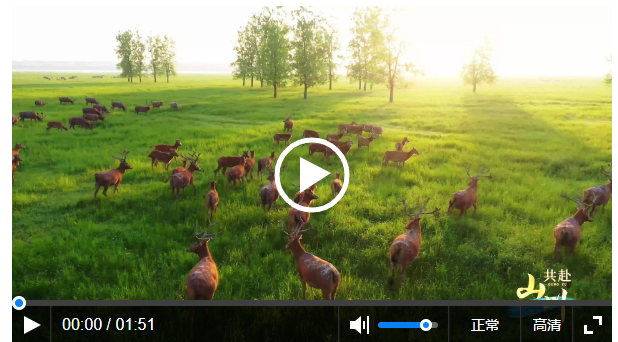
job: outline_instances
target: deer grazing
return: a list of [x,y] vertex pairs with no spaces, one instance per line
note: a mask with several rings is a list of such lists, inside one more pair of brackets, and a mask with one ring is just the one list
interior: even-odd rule
[[292,136],[292,134],[291,133],[287,134],[283,133],[278,133],[273,136],[273,144],[275,144],[279,145],[279,142],[282,141],[284,142],[284,145],[287,145],[287,141],[288,143]]
[[383,131],[382,127],[377,126],[373,126],[372,133],[377,134],[375,135],[381,137],[383,135]]
[[604,211],[605,206],[611,198],[612,194],[612,183],[611,164],[608,164],[609,168],[609,171],[606,171],[602,166],[600,172],[606,176],[609,183],[605,185],[589,188],[584,192],[583,203],[589,207],[590,212],[589,213],[591,217],[595,210],[597,205],[602,206],[602,211]]
[[489,179],[493,179],[491,175],[483,175],[491,171],[489,170],[485,170],[485,167],[483,167],[480,173],[474,176],[470,176],[470,166],[466,166],[467,174],[470,178],[467,184],[469,187],[466,189],[458,191],[454,194],[449,202],[448,214],[451,214],[453,209],[460,209],[460,218],[464,215],[466,211],[469,207],[474,207],[474,214],[477,210],[477,201],[478,199],[477,194],[478,186],[478,182],[480,178],[485,177]]
[[283,132],[286,133],[292,133],[293,127],[293,122],[289,116],[283,121],[284,123],[284,128]]
[[210,191],[206,194],[205,199],[205,206],[207,214],[210,212],[210,220],[214,216],[212,215],[216,213],[218,202],[219,204],[219,197],[218,193],[216,189],[216,181],[210,181]]
[[155,151],[157,150],[150,152],[151,153],[147,156],[152,159],[151,160],[151,167],[153,170],[155,166],[158,166],[158,163],[161,162],[165,165],[165,170],[167,171],[171,162],[173,158],[179,156],[175,149],[168,152]]
[[208,226],[202,235],[197,232],[198,227],[196,222],[196,241],[187,251],[198,255],[199,261],[191,270],[187,278],[187,300],[212,300],[217,289],[219,278],[217,267],[209,250],[208,243],[223,232],[214,233],[208,233],[208,229],[212,228],[216,224],[212,224],[209,220]]
[[[226,157],[222,157],[218,159],[218,166],[216,170],[214,170],[215,179],[216,178],[218,171],[222,169],[223,174],[225,174],[227,169],[238,165],[242,162],[244,165],[244,158],[241,162],[241,156],[239,153],[237,157],[232,157],[230,156]],[[243,154],[243,157],[248,158],[249,156],[245,151],[245,154]]]
[[255,166],[255,151],[250,151],[250,155],[248,159],[247,157],[245,160],[245,178],[247,178],[247,175],[250,175],[252,180],[254,179],[253,176],[253,170]]
[[54,121],[46,123],[48,124],[46,130],[48,131],[52,129],[52,128],[56,128],[56,129],[68,131],[68,129],[60,122],[53,122]]
[[576,202],[578,205],[578,210],[573,216],[559,223],[554,229],[555,247],[554,253],[555,255],[555,260],[557,260],[563,247],[567,247],[569,250],[569,255],[571,257],[577,245],[581,239],[581,233],[582,227],[585,222],[594,222],[587,210],[589,206],[584,203],[582,199],[574,197],[572,198],[568,197],[565,193],[561,193],[560,196],[566,199]]
[[260,180],[262,179],[262,173],[269,168],[272,167],[273,162],[275,157],[275,152],[271,150],[271,155],[268,157],[264,157],[258,160],[258,169],[257,173]]
[[[303,225],[309,222],[310,218],[310,212],[305,212],[298,210],[295,208],[290,208],[288,215],[288,222],[290,233],[297,225],[301,224]],[[319,198],[316,194],[312,192],[310,187],[302,192],[303,196],[298,204],[305,207],[310,207],[314,200]]]
[[36,100],[35,103],[36,106],[43,106],[47,104],[47,103],[42,100]]
[[405,138],[400,142],[397,142],[395,148],[396,146],[396,151],[402,151],[405,144],[409,142],[408,138],[407,137],[403,137]]
[[338,270],[330,263],[306,251],[301,244],[302,234],[315,228],[312,227],[302,230],[303,224],[299,224],[293,229],[291,233],[287,233],[283,228],[283,223],[281,223],[281,231],[288,236],[288,242],[285,247],[292,252],[297,268],[298,273],[301,281],[303,293],[303,300],[306,300],[306,289],[307,285],[313,288],[321,289],[324,300],[335,300],[336,293],[341,281],[341,276]]
[[333,142],[334,141],[338,142],[342,137],[343,137],[344,133],[340,133],[336,134],[328,134],[327,137],[327,141]]
[[303,133],[303,138],[319,138],[319,133],[315,131],[311,130],[304,130]]
[[358,149],[362,148],[360,147],[366,146],[368,149],[370,145],[370,144],[373,140],[377,139],[375,134],[371,133],[373,134],[368,138],[367,138],[360,136],[358,138]]
[[[275,178],[275,171],[268,167],[266,169],[269,173],[267,179],[269,183],[261,188],[259,194],[261,202],[261,205],[264,211],[270,211],[272,205],[275,204],[279,197],[279,192],[276,185]],[[283,169],[288,165],[284,164],[280,167]],[[268,209],[265,208],[268,206]]]
[[122,153],[122,157],[112,155],[112,157],[120,161],[118,168],[110,170],[105,172],[95,173],[94,177],[95,179],[95,185],[94,202],[98,201],[97,200],[97,195],[100,187],[103,186],[104,187],[103,194],[105,197],[109,186],[114,185],[113,195],[120,190],[118,190],[119,185],[122,180],[123,175],[126,170],[132,169],[132,167],[126,162],[126,158],[129,152],[126,148]]
[[124,110],[122,111],[126,111],[126,108],[122,102],[112,101],[111,105],[112,111],[114,108],[118,108]]
[[355,121],[352,121],[351,124],[338,124],[338,129],[340,133],[346,133],[348,132],[348,128],[349,126],[353,126],[357,124]]
[[332,181],[330,185],[333,199],[338,195],[342,188],[342,182],[340,177],[340,173],[336,173],[336,178]]
[[240,158],[240,163],[229,170],[226,175],[227,179],[226,188],[228,188],[229,184],[233,182],[233,185],[236,186],[236,181],[238,180],[242,183],[244,183],[244,179],[246,178],[245,169],[245,161],[246,159],[244,155]]
[[12,158],[12,183],[14,183],[14,174],[18,167],[20,161],[24,161],[23,160],[19,155],[13,155]]
[[95,98],[91,98],[87,97],[85,99],[86,104],[91,104],[98,105],[99,103]]
[[402,200],[405,212],[409,217],[409,221],[406,226],[406,232],[396,237],[390,248],[391,274],[388,281],[389,285],[393,285],[395,277],[395,271],[399,268],[399,277],[398,284],[401,284],[404,274],[409,263],[415,260],[418,256],[420,251],[422,240],[420,221],[421,221],[420,215],[434,214],[440,210],[437,208],[430,212],[423,212],[429,201],[429,198],[422,207],[420,204],[420,199],[414,211],[409,211],[405,200]]
[[187,170],[171,175],[163,182],[167,182],[169,180],[171,190],[173,195],[176,190],[176,196],[178,197],[181,189],[183,189],[183,194],[186,187],[189,185],[193,186],[195,194],[197,191],[196,187],[194,183],[194,171],[203,171],[197,164],[197,162],[201,153],[198,153],[195,159],[187,156],[183,156],[183,158],[188,159],[190,163],[189,167]]
[[[301,203],[299,202],[303,199],[304,193],[304,191],[298,191],[293,198],[293,201],[296,203]],[[313,183],[309,188],[309,190],[314,194],[317,188],[317,183]],[[315,200],[311,200],[308,206],[312,206],[314,201]],[[301,187],[294,184],[292,184],[296,187],[300,189],[300,188]]]
[[175,102],[171,102],[170,105],[170,109],[173,110],[178,111],[179,109],[179,107],[177,103]]
[[402,168],[408,159],[415,155],[419,155],[419,152],[413,147],[410,151],[406,152],[407,151],[385,151],[383,158],[383,166],[387,166],[391,160],[393,162],[399,163]]
[[69,119],[70,128],[71,128],[75,130],[75,126],[80,126],[83,128],[89,128],[91,131],[93,128],[92,124],[86,119],[82,117],[73,117]]

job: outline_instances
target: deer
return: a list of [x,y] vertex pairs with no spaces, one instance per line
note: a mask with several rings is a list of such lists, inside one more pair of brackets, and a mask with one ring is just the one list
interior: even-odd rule
[[151,153],[147,156],[152,159],[151,160],[151,167],[153,170],[155,166],[158,166],[158,163],[161,162],[165,165],[165,170],[167,171],[171,162],[173,158],[179,156],[179,155],[176,150],[171,150],[170,152],[166,152],[156,151],[157,150],[150,152]]
[[283,121],[284,123],[284,128],[283,133],[292,133],[293,127],[293,122],[289,116]]
[[555,227],[553,232],[555,240],[554,256],[556,261],[558,260],[561,250],[565,247],[569,249],[569,257],[573,255],[574,250],[581,239],[581,233],[582,227],[585,222],[594,222],[591,216],[588,212],[589,205],[585,204],[581,198],[574,197],[570,198],[564,192],[559,195],[568,200],[574,201],[577,205],[577,212],[571,217],[561,222]]
[[602,211],[604,211],[605,206],[611,198],[612,194],[612,183],[611,164],[608,164],[609,168],[609,171],[606,171],[602,166],[600,172],[605,175],[609,183],[605,185],[594,187],[588,188],[584,193],[583,199],[583,203],[587,205],[589,209],[589,215],[592,216],[596,208],[596,206],[601,205],[602,207]]
[[242,183],[244,183],[244,179],[246,178],[245,169],[245,161],[246,159],[244,155],[240,158],[240,163],[229,170],[226,175],[227,179],[226,188],[228,188],[229,184],[233,182],[233,185],[236,186],[236,181],[238,180]]
[[[223,174],[225,174],[227,169],[238,165],[241,163],[241,155],[239,153],[237,157],[227,156],[229,157],[222,157],[218,159],[218,166],[216,170],[214,170],[215,179],[216,178],[218,171],[222,169]],[[243,157],[248,158],[249,156],[247,152],[245,151],[243,155]],[[244,163],[243,159],[242,163]]]
[[338,195],[342,188],[342,182],[340,177],[340,173],[336,173],[336,177],[335,178],[331,183],[330,185],[333,199]]
[[91,98],[87,97],[85,99],[86,104],[91,104],[98,105],[99,103],[95,98]]
[[326,145],[315,143],[309,145],[309,154],[310,156],[314,154],[316,152],[324,153],[325,149],[328,147],[324,146]]
[[217,267],[213,259],[209,249],[208,243],[224,232],[212,233],[208,233],[208,229],[210,229],[217,224],[211,224],[209,219],[208,226],[202,235],[198,233],[198,226],[196,221],[196,236],[197,241],[186,251],[198,255],[199,261],[191,270],[187,278],[187,300],[212,300],[217,289],[219,278]]
[[349,138],[348,137],[347,141],[343,142],[335,140],[330,141],[332,144],[341,149],[342,148],[347,147],[349,146],[350,148],[353,144],[352,140]]
[[216,181],[210,181],[210,191],[206,194],[205,199],[205,206],[207,214],[210,212],[210,218],[211,220],[213,216],[216,212],[218,203],[219,203],[219,197],[218,193],[216,189]]
[[373,125],[361,124],[363,132],[365,132],[372,133],[373,131],[373,127],[374,127]]
[[463,190],[458,191],[454,194],[449,202],[448,214],[450,215],[454,209],[460,209],[460,218],[464,215],[466,211],[469,207],[474,207],[474,214],[477,210],[477,204],[478,196],[477,198],[478,183],[479,179],[483,177],[490,179],[493,179],[492,175],[484,175],[491,170],[485,170],[485,167],[483,167],[480,173],[474,176],[470,176],[470,166],[466,166],[467,174],[470,178],[467,184],[469,187]]
[[319,133],[315,131],[311,130],[304,130],[303,133],[303,138],[319,138]]
[[[12,150],[12,156],[15,157],[16,155],[19,156],[19,153],[20,149],[26,149],[26,147],[18,142],[17,142],[15,146]],[[20,166],[20,162],[22,161],[21,157],[19,161],[18,159],[15,163],[17,168],[21,167]]]
[[380,137],[383,136],[383,131],[382,127],[377,126],[373,126],[372,133],[377,134],[375,135]]
[[12,182],[14,185],[14,174],[17,169],[19,165],[19,162],[24,160],[18,155],[13,155],[12,158]]
[[292,136],[292,134],[291,133],[287,134],[283,133],[278,133],[273,136],[273,145],[275,144],[279,145],[279,142],[282,141],[284,142],[284,145],[287,145],[287,141],[288,143]]
[[[292,207],[288,213],[288,223],[290,232],[299,224],[305,224],[309,222],[311,213],[309,212],[304,212]],[[319,198],[316,194],[312,192],[310,188],[303,190],[303,196],[298,204],[305,207],[309,207],[313,202],[314,200]]]
[[87,128],[91,130],[93,129],[93,127],[91,123],[86,119],[82,117],[73,117],[69,119],[70,128],[75,130],[75,125],[80,126],[83,128]]
[[359,149],[364,146],[365,146],[368,148],[370,147],[370,143],[375,140],[377,139],[375,134],[371,133],[373,134],[368,138],[367,138],[360,136],[358,138],[358,149]]
[[408,138],[407,137],[403,137],[405,138],[400,142],[397,142],[395,148],[396,146],[396,151],[402,151],[405,144],[409,142]]
[[68,129],[60,122],[56,122],[52,121],[47,123],[47,127],[46,130],[49,131],[53,128],[57,128],[56,129],[68,131]]
[[353,133],[358,135],[362,135],[363,131],[363,127],[361,126],[348,126],[347,130],[348,134],[349,135],[353,134]]
[[[155,149],[153,150],[164,152],[171,152],[171,150],[175,150],[178,151],[178,150],[182,145],[182,144],[179,139],[175,139],[175,141],[174,145],[170,145],[162,144],[152,146],[150,147]],[[176,160],[176,157],[173,159]]]
[[47,104],[47,103],[42,100],[36,100],[35,103],[36,106],[43,106]]
[[[324,159],[327,163],[329,160],[331,155],[336,155],[336,152],[329,148],[325,148],[324,153]],[[351,148],[352,144],[351,140],[347,142],[350,144],[343,146],[345,147],[339,147],[339,149],[345,157],[346,154],[347,155]]]
[[[304,191],[298,191],[293,198],[293,201],[296,203],[301,203],[299,202],[303,199],[304,193]],[[310,191],[314,193],[316,193],[315,192],[317,188],[317,183],[313,183],[309,188]],[[312,206],[314,201],[312,199],[309,203],[309,206]],[[300,186],[293,184],[296,187],[300,189]]]
[[112,157],[120,161],[118,168],[104,172],[94,173],[95,183],[94,202],[96,203],[97,199],[97,195],[101,186],[104,186],[103,194],[105,197],[109,186],[114,185],[113,195],[119,191],[119,185],[126,170],[132,169],[132,167],[126,162],[126,158],[129,152],[126,148],[122,153],[122,157],[112,155]]
[[176,195],[178,198],[181,188],[184,192],[186,187],[189,185],[193,186],[194,190],[194,194],[198,192],[194,183],[194,171],[203,171],[197,164],[197,162],[201,153],[198,153],[195,159],[187,156],[182,156],[190,161],[190,165],[188,169],[184,171],[171,175],[163,182],[167,182],[169,180],[170,187],[173,195],[176,190]]
[[14,115],[12,115],[12,126],[13,126],[17,125],[19,121],[19,117]]
[[[185,171],[187,165],[188,159],[181,157],[183,160],[183,165],[180,167],[175,168],[172,170],[172,174],[174,174]],[[196,157],[196,153],[195,151],[191,154],[191,158],[195,159]]]
[[330,263],[306,251],[301,244],[302,234],[315,228],[302,229],[303,224],[296,225],[292,232],[288,233],[284,230],[283,223],[281,223],[281,231],[288,236],[288,242],[285,247],[292,252],[295,261],[302,286],[303,296],[303,300],[306,300],[306,289],[307,285],[313,288],[320,289],[324,300],[335,300],[336,293],[341,281],[341,276],[338,270]]
[[[271,209],[272,205],[276,204],[279,197],[279,192],[275,180],[275,171],[268,167],[265,169],[269,172],[267,179],[269,183],[261,188],[259,194],[261,202],[262,209],[267,212]],[[280,167],[283,169],[288,165],[284,164]],[[268,209],[265,207],[268,206]]]
[[385,151],[383,158],[383,166],[388,166],[389,162],[392,161],[400,164],[401,167],[403,167],[408,159],[415,155],[419,155],[419,152],[413,147],[410,151],[406,152],[407,151]]
[[337,141],[337,142],[343,137],[344,133],[340,133],[336,134],[328,134],[327,137],[327,141],[334,142],[332,141]]
[[348,128],[349,126],[353,126],[357,124],[355,121],[353,121],[349,124],[338,124],[338,129],[340,133],[346,133],[348,132]]
[[252,180],[254,179],[253,176],[253,170],[255,166],[255,151],[250,151],[250,157],[245,159],[245,163],[244,168],[245,166],[245,178],[247,178],[247,175],[250,175]]
[[429,201],[429,197],[421,207],[420,202],[420,198],[415,209],[409,211],[406,201],[402,200],[404,211],[409,217],[409,221],[406,226],[406,232],[396,237],[391,245],[390,250],[391,274],[388,281],[389,285],[393,285],[394,283],[396,269],[400,270],[398,283],[400,286],[408,264],[416,259],[419,254],[422,242],[421,227],[420,223],[421,219],[420,215],[432,215],[438,212],[439,207],[430,212],[423,212]]
[[268,157],[264,157],[258,160],[258,169],[257,173],[260,180],[262,179],[262,173],[268,168],[272,167],[273,162],[275,158],[275,151],[271,151],[271,155]]
[[178,111],[179,109],[179,107],[177,103],[175,102],[171,102],[170,105],[170,109],[173,110]]

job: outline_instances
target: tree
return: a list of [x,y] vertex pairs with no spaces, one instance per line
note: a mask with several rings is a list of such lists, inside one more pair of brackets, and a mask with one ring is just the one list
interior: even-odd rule
[[329,90],[332,90],[333,81],[336,81],[338,77],[335,73],[336,69],[338,65],[335,58],[341,56],[334,56],[335,52],[340,48],[337,34],[338,32],[332,26],[328,25],[325,30],[324,37],[325,48],[326,54],[326,66],[328,75],[329,83]]
[[162,43],[161,39],[159,35],[153,37],[149,36],[147,40],[148,46],[148,51],[150,54],[150,67],[152,74],[154,77],[154,82],[157,83],[157,75],[162,73]]
[[[610,70],[606,75],[604,81],[607,85],[611,86],[612,84],[612,71]],[[612,56],[611,56],[605,60],[609,61],[607,62],[612,62]]]
[[246,27],[245,29],[238,31],[238,37],[237,44],[233,47],[237,54],[236,60],[230,65],[235,68],[233,72],[233,79],[243,79],[243,86],[245,86],[246,77],[248,72],[247,67],[247,53],[246,34],[245,36]]
[[141,37],[138,30],[136,28],[135,34],[131,40],[132,62],[133,75],[137,75],[141,84],[143,73],[146,72],[145,56],[146,46]]
[[491,55],[491,46],[487,40],[485,44],[475,50],[472,59],[469,63],[464,64],[462,71],[462,76],[464,83],[473,86],[473,92],[476,92],[477,85],[484,83],[489,84],[493,84],[497,76],[494,75],[494,71],[490,63]]
[[353,36],[349,43],[348,47],[352,55],[352,63],[347,66],[348,72],[348,76],[353,80],[359,80],[359,91],[362,87],[366,92],[368,80],[372,84],[380,81],[380,75],[378,70],[372,70],[372,66],[376,66],[379,62],[377,60],[379,54],[382,49],[382,33],[379,26],[382,15],[382,10],[378,7],[370,7],[368,8],[357,8],[352,17],[354,25],[351,30]]
[[116,67],[121,70],[121,77],[127,77],[127,82],[132,82],[133,73],[132,46],[132,40],[133,34],[129,29],[123,32],[119,31],[116,37],[118,44],[115,51],[118,56],[119,62]]
[[161,58],[161,62],[164,74],[166,75],[167,83],[169,83],[169,76],[176,75],[174,63],[175,53],[175,41],[171,38],[166,35],[165,34],[162,44]]
[[[386,76],[385,78],[390,92],[389,103],[394,102],[394,89],[400,84],[402,77],[402,69],[406,71],[411,71],[415,68],[414,64],[410,62],[406,63],[401,63],[400,59],[405,49],[405,43],[396,36],[396,29],[386,29],[384,36],[384,48],[382,56],[381,55],[383,69],[380,69],[380,73]],[[387,24],[389,19],[385,19]]]
[[263,31],[262,42],[260,52],[263,64],[262,67],[263,77],[266,81],[267,85],[273,85],[274,98],[277,98],[277,88],[281,86],[285,86],[290,72],[289,58],[290,44],[288,37],[289,27],[285,22],[285,12],[280,8],[270,8],[266,7],[261,16],[261,24]]
[[304,99],[307,99],[307,94],[308,88],[320,84],[324,84],[327,79],[326,56],[326,47],[322,25],[323,19],[306,8],[301,6],[299,10],[295,10],[293,13],[296,24],[294,28],[294,38],[291,43],[293,51],[292,63],[295,79],[298,83],[304,87]]

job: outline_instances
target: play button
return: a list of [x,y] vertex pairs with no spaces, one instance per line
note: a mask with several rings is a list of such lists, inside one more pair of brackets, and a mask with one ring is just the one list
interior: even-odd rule
[[24,334],[25,334],[40,326],[40,324],[32,320],[25,316],[24,317]]
[[[280,154],[275,167],[275,182],[278,189],[283,189],[280,179],[280,172],[283,161],[288,154],[295,148],[301,145],[312,143],[322,144],[331,149],[340,158],[344,171],[344,177],[341,191],[338,194],[332,201],[319,207],[305,207],[298,204],[288,197],[285,191],[279,190],[279,194],[285,202],[294,208],[300,211],[314,213],[324,211],[332,207],[342,198],[346,191],[349,183],[349,167],[344,155],[335,145],[328,141],[318,138],[303,138],[291,144]],[[308,188],[330,174],[329,172],[300,157],[300,185],[301,191]]]
[[331,173],[302,158],[300,158],[300,192],[308,188],[330,174]]

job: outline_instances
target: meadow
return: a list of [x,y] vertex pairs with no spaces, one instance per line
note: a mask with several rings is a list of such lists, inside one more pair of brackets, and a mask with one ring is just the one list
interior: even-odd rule
[[[115,110],[93,130],[45,131],[45,122],[22,122],[12,129],[12,141],[26,145],[12,191],[12,293],[30,299],[184,299],[186,276],[198,259],[186,250],[194,243],[195,221],[205,227],[204,197],[219,157],[254,149],[258,158],[283,151],[284,145],[273,146],[272,135],[283,130],[283,119],[290,114],[295,123],[293,140],[300,139],[304,128],[318,131],[322,137],[336,132],[338,123],[358,122],[383,126],[385,135],[359,151],[355,144],[347,157],[351,172],[348,192],[333,209],[310,216],[316,230],[306,233],[302,241],[306,250],[334,264],[343,276],[336,299],[516,299],[516,289],[527,285],[529,273],[542,282],[547,269],[568,269],[572,283],[567,296],[577,299],[611,299],[611,204],[583,227],[582,239],[572,258],[553,259],[553,227],[576,212],[576,205],[557,196],[561,191],[581,195],[586,188],[607,183],[599,168],[611,161],[611,90],[598,79],[500,79],[493,87],[481,86],[475,95],[458,80],[420,80],[412,87],[395,91],[395,102],[388,104],[388,90],[379,84],[371,91],[361,91],[342,78],[330,92],[327,86],[310,88],[308,100],[303,100],[301,87],[281,87],[278,98],[272,98],[272,88],[248,87],[228,76],[179,75],[167,83],[153,83],[151,78],[132,84],[123,79],[94,79],[83,73],[76,80],[47,81],[38,73],[13,73],[13,115],[26,110],[44,111],[47,121],[62,121],[68,128],[68,118],[81,115],[85,95],[94,97],[109,108],[112,100],[127,104],[127,112]],[[255,180],[227,190],[221,172],[216,179],[221,201],[214,221],[224,233],[208,244],[221,276],[215,299],[302,300],[301,286],[291,253],[284,248],[288,238],[279,230],[279,221],[287,219],[288,206],[280,198],[274,210],[265,213],[259,205],[258,191],[267,181]],[[418,198],[431,198],[427,209],[440,208],[440,213],[422,220],[423,245],[418,259],[409,266],[401,287],[386,286],[390,267],[388,252],[394,237],[404,232],[407,219],[400,200],[414,201]],[[172,196],[165,179],[169,173],[160,166],[152,171],[147,156],[153,144],[173,144],[175,138],[182,140],[181,152],[200,151],[199,165],[206,171],[196,174],[197,194],[190,187],[178,198]],[[494,179],[480,179],[478,212],[458,220],[458,213],[445,214],[453,192],[467,187],[466,164],[477,174],[483,165],[490,169]],[[110,155],[129,149],[127,161],[134,169],[126,171],[118,193],[93,204],[94,174],[119,166]],[[402,167],[382,167],[382,155],[406,135],[419,153]],[[165,101],[163,108],[151,110],[147,115],[134,115],[132,107],[154,100]],[[330,201],[329,177],[318,187],[316,207]],[[77,97],[76,105],[59,105],[58,96]],[[321,166],[321,154],[299,155]],[[298,173],[298,162],[291,161],[286,172]],[[320,290],[308,291],[308,299],[321,299]],[[283,186],[290,197],[295,189],[286,179]],[[548,285],[546,295],[559,295],[559,289]],[[42,109],[34,106],[36,98],[50,103]],[[180,112],[170,111],[169,102],[179,102]],[[337,157],[329,164],[338,169]]]

